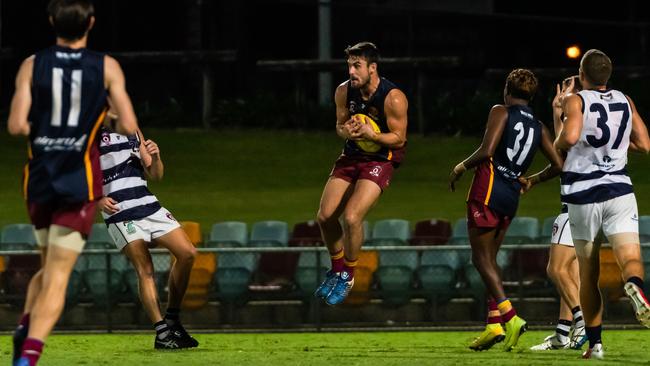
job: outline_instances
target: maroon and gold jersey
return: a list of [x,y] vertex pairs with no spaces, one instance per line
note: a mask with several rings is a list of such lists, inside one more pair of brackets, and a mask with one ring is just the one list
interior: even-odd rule
[[[368,100],[364,100],[359,89],[352,88],[348,81],[347,98],[346,103],[351,116],[358,114],[364,114],[370,117],[376,124],[379,128],[381,133],[386,133],[390,132],[384,111],[384,105],[385,99],[390,91],[398,88],[395,84],[381,76],[380,82],[375,92]],[[383,146],[375,152],[363,151],[355,141],[351,140],[346,140],[343,152],[343,155],[350,157],[359,157],[367,160],[390,161],[396,163],[400,163],[403,159],[406,150],[405,146],[401,148],[390,148]]]
[[521,187],[518,178],[527,171],[541,142],[542,124],[534,118],[532,111],[529,106],[515,105],[508,107],[508,118],[500,140],[493,157],[476,167],[474,177],[467,200],[480,202],[501,214],[512,218],[516,215]]

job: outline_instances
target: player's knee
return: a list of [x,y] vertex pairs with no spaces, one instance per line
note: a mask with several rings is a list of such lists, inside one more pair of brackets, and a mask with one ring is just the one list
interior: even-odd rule
[[349,229],[354,228],[358,228],[362,226],[363,217],[355,212],[346,212],[344,216],[344,222],[345,226]]
[[187,266],[192,266],[196,257],[197,253],[197,249],[192,246],[190,246],[177,255],[176,258],[177,262],[182,265]]
[[334,217],[332,213],[325,212],[324,210],[319,210],[317,214],[317,221],[320,226],[325,226],[334,222],[338,219]]

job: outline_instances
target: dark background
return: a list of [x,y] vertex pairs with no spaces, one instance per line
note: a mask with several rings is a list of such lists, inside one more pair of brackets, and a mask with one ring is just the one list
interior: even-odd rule
[[[400,1],[387,0],[331,1],[331,59],[340,60],[339,66],[303,66],[272,68],[262,64],[269,60],[313,60],[318,58],[318,0],[234,1],[186,0],[170,2],[104,0],[95,2],[97,22],[91,33],[89,47],[113,54],[124,66],[129,90],[142,124],[170,127],[212,127],[245,126],[310,129],[330,128],[334,117],[332,103],[318,104],[317,70],[331,71],[334,86],[347,78],[341,51],[348,45],[364,40],[374,41],[385,58],[428,58],[429,64],[403,63],[380,66],[380,73],[397,82],[410,98],[410,129],[425,133],[471,133],[484,119],[490,105],[500,102],[503,80],[512,67],[532,68],[540,79],[540,90],[533,104],[541,119],[550,119],[548,104],[554,92],[554,83],[577,71],[578,61],[565,55],[566,47],[576,44],[584,51],[590,48],[600,48],[612,58],[615,68],[612,86],[622,89],[634,98],[643,116],[647,100],[644,86],[648,81],[648,29],[650,15],[642,7],[643,1],[590,2],[482,0]],[[0,0],[1,17],[0,110],[6,113],[13,89],[13,78],[22,59],[55,41],[46,16],[47,1],[22,1]],[[201,51],[194,56],[137,54],[146,51],[191,51]],[[195,56],[207,51],[211,56]],[[209,94],[205,94],[207,78]]]

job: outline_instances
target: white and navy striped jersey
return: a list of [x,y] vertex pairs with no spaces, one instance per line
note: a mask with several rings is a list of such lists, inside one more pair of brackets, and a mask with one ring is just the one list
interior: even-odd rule
[[632,125],[632,111],[627,97],[620,91],[610,89],[608,90],[583,90],[578,93],[582,100],[583,108],[583,127],[579,140],[568,152],[561,177],[561,192],[562,202],[574,204],[586,204],[600,202],[634,192],[632,183],[626,171],[627,153]]
[[161,206],[156,197],[148,190],[139,150],[140,140],[137,135],[127,136],[103,129],[100,144],[100,162],[103,175],[103,194],[118,202],[119,211],[112,216],[102,211],[103,218],[107,224],[141,219],[150,215],[159,210]]

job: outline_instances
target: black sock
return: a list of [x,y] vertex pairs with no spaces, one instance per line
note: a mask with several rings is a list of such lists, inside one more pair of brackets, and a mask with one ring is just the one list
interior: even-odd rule
[[170,325],[174,325],[178,323],[179,323],[179,319],[180,309],[178,308],[167,308],[166,312],[165,319]]
[[630,282],[634,284],[640,288],[643,289],[644,285],[644,281],[640,278],[636,276],[631,276],[633,277],[628,278],[626,282]]
[[601,339],[602,325],[597,325],[599,326],[590,327],[588,326],[584,329],[586,330],[586,334],[589,340],[589,348],[593,348],[597,343],[602,343]]
[[166,320],[162,320],[154,324],[154,328],[156,332],[158,339],[164,339],[169,333],[170,332],[169,327],[165,321]]

